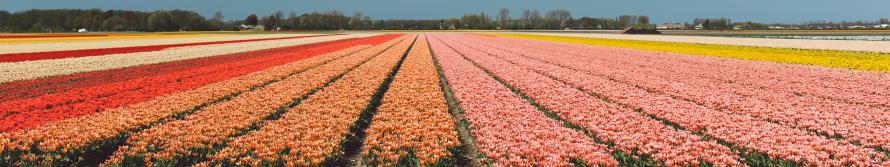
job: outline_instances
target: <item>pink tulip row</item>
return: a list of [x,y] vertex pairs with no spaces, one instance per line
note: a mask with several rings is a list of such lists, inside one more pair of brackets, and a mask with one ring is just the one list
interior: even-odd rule
[[496,164],[506,166],[529,166],[533,165],[548,166],[569,166],[569,159],[580,159],[586,163],[603,166],[617,166],[617,161],[611,158],[605,145],[598,144],[581,132],[569,128],[563,127],[561,123],[548,117],[528,103],[469,62],[465,60],[456,52],[447,47],[443,42],[435,39],[430,39],[430,45],[442,69],[443,73],[468,121],[472,134],[476,141],[476,147]]
[[371,125],[367,130],[367,137],[363,149],[363,153],[373,164],[392,165],[402,158],[408,156],[409,150],[417,157],[418,165],[423,166],[430,164],[436,164],[444,158],[455,158],[449,152],[448,148],[455,148],[460,144],[457,139],[454,122],[448,112],[443,93],[440,88],[438,75],[429,48],[426,36],[424,35],[419,37],[399,69],[375,114]]
[[[274,82],[288,76],[320,65],[367,48],[367,46],[359,46],[318,56],[312,58],[279,66],[223,81],[207,85],[191,90],[175,93],[130,106],[118,108],[95,114],[51,123],[29,130],[0,134],[0,148],[5,155],[0,155],[5,159],[23,155],[30,155],[34,160],[56,162],[63,156],[70,159],[78,159],[80,152],[95,151],[100,148],[88,148],[89,145],[108,140],[114,140],[117,136],[125,134],[131,130],[150,125],[163,119],[169,118],[177,114],[186,112],[207,103],[225,98],[237,92],[243,92],[270,82]],[[30,146],[34,145],[39,146],[34,151]]]
[[[683,64],[689,63],[703,66],[690,66],[684,65],[684,69],[676,72],[682,72],[688,70],[703,70],[724,75],[714,75],[710,77],[722,78],[728,80],[734,80],[778,91],[798,92],[804,94],[811,94],[841,100],[874,104],[882,104],[886,106],[890,106],[889,92],[879,90],[890,90],[890,75],[885,73],[813,66],[799,65],[753,61],[723,61],[730,60],[725,58],[690,56],[668,53],[646,54],[661,59],[672,59],[683,60]],[[579,45],[560,43],[549,43],[541,41],[536,41],[532,43],[550,45],[554,46],[559,45],[580,48],[587,48],[588,52],[601,49],[614,50],[614,48],[610,48],[586,45]],[[681,62],[672,61],[674,66]]]
[[[890,128],[887,128],[890,118],[886,113],[887,108],[861,106],[857,105],[812,97],[791,95],[776,95],[767,91],[757,91],[733,86],[728,83],[703,79],[689,78],[685,75],[667,73],[662,70],[643,68],[639,65],[615,60],[649,53],[618,49],[610,53],[560,47],[553,47],[546,49],[550,45],[540,45],[522,44],[524,42],[514,42],[515,45],[533,49],[524,50],[535,59],[586,72],[602,77],[617,80],[699,103],[709,107],[751,116],[759,119],[778,122],[785,126],[813,130],[833,136],[839,135],[851,141],[861,142],[864,146],[890,148]],[[636,62],[648,62],[658,58],[637,58]],[[677,70],[684,68],[673,65],[675,67],[662,67]],[[481,43],[493,43],[485,40]],[[735,60],[725,60],[731,63]],[[613,55],[625,55],[617,57]],[[478,37],[484,39],[488,37]]]
[[[862,166],[877,165],[888,159],[883,155],[872,150],[855,146],[848,143],[837,142],[826,138],[743,115],[731,114],[710,109],[690,102],[672,98],[666,95],[651,92],[626,84],[613,81],[607,79],[532,59],[516,53],[529,49],[506,43],[498,43],[499,47],[492,47],[470,44],[473,48],[485,51],[493,56],[556,79],[583,90],[607,98],[612,102],[632,108],[640,108],[645,113],[674,122],[689,130],[699,131],[722,140],[747,148],[766,153],[770,156],[820,166],[834,166],[849,165]],[[472,43],[467,41],[471,39],[455,37],[463,43]],[[512,64],[501,63],[498,67],[504,69]],[[519,73],[530,72],[519,70],[513,70]],[[509,51],[520,51],[515,53]]]
[[[322,89],[282,115],[280,119],[265,123],[259,130],[250,132],[246,135],[230,139],[227,147],[215,154],[207,156],[212,161],[203,164],[223,164],[245,166],[253,166],[271,163],[282,162],[289,165],[310,166],[319,165],[327,158],[344,155],[340,143],[345,137],[350,135],[350,127],[359,119],[361,114],[365,111],[374,94],[397,64],[413,42],[415,37],[403,38],[401,42],[381,53],[377,56],[346,74],[329,86]],[[279,154],[288,149],[287,153]]]
[[[324,86],[329,80],[358,66],[386,50],[390,46],[384,45],[379,45],[326,64],[303,72],[267,86],[262,89],[246,93],[230,100],[210,106],[188,116],[182,120],[175,121],[153,127],[131,136],[125,144],[114,155],[106,165],[118,164],[128,157],[143,157],[137,162],[167,161],[171,160],[188,159],[197,154],[199,157],[201,153],[194,153],[189,150],[209,150],[214,145],[224,143],[227,137],[247,128],[273,113],[281,106],[286,106],[294,100],[306,95],[314,89]],[[150,149],[155,147],[160,149]]]
[[[714,71],[720,71],[711,69],[695,72],[696,67],[685,68],[688,62],[696,62],[692,60],[677,61],[665,60],[680,57],[690,57],[681,55],[655,56],[644,57],[652,53],[628,51],[629,56],[615,57],[608,57],[609,53],[603,52],[580,51],[568,48],[557,48],[557,50],[576,55],[585,57],[587,62],[599,64],[610,63],[616,63],[621,66],[610,66],[611,69],[626,70],[630,72],[652,74],[644,76],[649,80],[667,79],[673,82],[663,82],[657,88],[672,89],[678,89],[676,84],[692,85],[703,90],[711,90],[720,91],[708,96],[716,96],[723,99],[743,99],[756,101],[769,101],[774,106],[801,106],[812,107],[820,109],[814,116],[832,114],[840,116],[847,120],[859,120],[879,123],[879,125],[890,125],[890,115],[885,115],[887,107],[872,107],[817,97],[811,96],[796,95],[792,92],[786,92],[762,89],[758,86],[743,85],[741,81],[730,81],[714,79],[706,77],[689,77],[693,76],[713,76]],[[737,105],[733,106],[722,104],[711,104],[725,109],[739,109]],[[787,107],[783,110],[799,110],[800,108]],[[774,99],[788,99],[780,101],[771,101]],[[723,71],[734,68],[723,67]],[[641,57],[649,61],[640,61]],[[676,66],[683,66],[682,70]],[[813,81],[800,81],[804,83]],[[687,90],[674,90],[678,92]],[[857,111],[851,113],[846,111]],[[624,73],[618,71],[614,73]],[[591,56],[582,56],[586,54]],[[741,76],[737,78],[746,78]]]
[[489,71],[495,76],[524,93],[541,105],[571,123],[578,125],[605,140],[614,142],[618,149],[628,152],[638,149],[641,153],[650,155],[657,160],[664,161],[666,166],[689,165],[698,165],[699,161],[710,163],[720,166],[740,166],[739,160],[729,148],[718,144],[714,141],[702,141],[701,137],[692,134],[686,131],[677,131],[657,121],[638,114],[629,109],[610,104],[565,84],[495,58],[491,57],[486,53],[462,44],[462,40],[457,37],[443,36],[449,45],[470,60],[478,63],[480,67]]
[[[580,54],[595,55],[616,51],[628,54],[622,57],[610,57],[615,61],[630,61],[647,66],[657,65],[662,66],[683,66],[683,69],[675,68],[661,69],[677,75],[701,77],[734,83],[740,86],[769,90],[775,93],[808,95],[857,104],[890,106],[890,93],[881,90],[890,89],[890,75],[873,72],[810,66],[754,61],[741,61],[725,58],[694,56],[628,49],[613,48],[526,40],[520,40],[529,45],[539,46],[544,45],[563,53],[568,53],[579,50],[585,50]],[[646,59],[652,61],[634,61],[634,59]],[[722,75],[710,75],[718,72]]]

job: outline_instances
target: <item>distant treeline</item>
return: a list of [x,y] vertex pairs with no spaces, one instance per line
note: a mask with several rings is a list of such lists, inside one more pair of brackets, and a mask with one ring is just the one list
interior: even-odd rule
[[286,15],[281,10],[267,16],[259,16],[253,15],[237,17],[245,19],[233,19],[226,21],[222,12],[216,12],[208,18],[193,11],[183,10],[162,10],[149,12],[125,10],[77,9],[34,9],[12,13],[0,10],[0,32],[72,32],[81,29],[92,31],[187,31],[218,30],[235,30],[262,25],[267,30],[322,30],[369,30],[392,29],[417,29],[421,30],[444,29],[605,29],[620,29],[633,26],[650,26],[648,16],[625,15],[615,18],[603,18],[585,17],[574,19],[568,10],[551,10],[542,14],[536,10],[524,10],[520,19],[511,19],[509,9],[503,9],[496,15],[487,14],[483,12],[476,14],[467,14],[459,18],[452,18],[433,20],[390,20],[372,19],[360,12],[348,16],[337,10],[304,13],[300,15],[294,12],[290,12]]
[[[551,10],[542,13],[537,10],[523,10],[520,17],[516,19],[510,18],[510,10],[505,8],[492,15],[485,12],[466,14],[461,17],[432,20],[389,20],[373,19],[359,11],[348,16],[337,10],[304,13],[299,15],[295,12],[290,12],[286,15],[281,10],[267,16],[237,16],[226,21],[222,12],[216,12],[208,18],[192,11],[184,10],[162,10],[149,12],[143,11],[87,9],[35,9],[12,13],[0,10],[0,32],[69,32],[85,29],[89,31],[171,31],[236,30],[252,29],[261,24],[264,30],[379,30],[383,29],[398,30],[475,29],[536,30],[589,29],[604,29],[609,30],[631,28],[653,28],[657,26],[650,23],[650,17],[643,15],[623,15],[616,17],[573,17],[570,11],[561,9]],[[767,29],[771,27],[795,27],[803,29],[844,28],[861,25],[877,25],[890,23],[886,18],[876,22],[844,22],[836,23],[823,21],[798,24],[767,24],[747,22],[733,22],[727,18],[703,19],[695,18],[692,23],[677,23],[669,29],[731,29],[739,27],[746,29]]]

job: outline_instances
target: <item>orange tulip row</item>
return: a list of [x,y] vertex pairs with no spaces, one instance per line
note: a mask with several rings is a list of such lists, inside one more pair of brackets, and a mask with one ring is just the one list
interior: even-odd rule
[[398,162],[399,158],[404,158],[413,153],[422,167],[428,164],[437,164],[441,159],[452,157],[447,149],[457,147],[459,143],[456,136],[455,126],[453,121],[448,113],[442,92],[439,86],[439,81],[428,43],[425,36],[421,36],[412,48],[383,98],[368,130],[363,153],[369,159],[371,164],[380,164],[391,165]]
[[211,161],[201,165],[213,164],[236,165],[243,166],[276,163],[284,163],[290,165],[317,165],[321,163],[327,158],[339,156],[343,154],[340,144],[344,137],[350,135],[350,127],[360,119],[360,115],[365,111],[377,90],[385,80],[414,40],[409,39],[403,41],[366,63],[346,74],[340,79],[302,102],[297,106],[284,113],[280,119],[268,122],[257,131],[253,131],[244,136],[237,137],[229,141],[228,147],[209,157]]
[[[108,110],[97,114],[52,123],[26,131],[0,134],[0,156],[7,162],[26,157],[36,157],[30,159],[44,161],[30,163],[58,163],[67,157],[68,161],[73,161],[79,159],[82,153],[99,150],[99,146],[110,144],[116,140],[120,140],[133,130],[138,129],[192,110],[214,101],[227,98],[237,92],[243,92],[270,82],[274,82],[290,75],[325,63],[367,48],[369,46],[358,46],[319,56],[305,60],[282,65],[197,88],[192,90],[180,92],[156,98],[152,100],[130,106]],[[41,153],[39,156],[31,153]]]
[[145,162],[156,162],[161,161],[169,163],[192,162],[191,160],[202,160],[214,145],[223,144],[228,137],[251,127],[274,113],[281,107],[287,107],[296,100],[307,95],[313,90],[324,86],[327,82],[365,62],[386,50],[396,42],[391,42],[387,44],[378,45],[340,59],[287,78],[258,90],[243,94],[228,101],[217,103],[188,116],[184,119],[156,126],[131,136],[123,147],[117,150],[109,161],[104,165],[125,164],[133,164]]

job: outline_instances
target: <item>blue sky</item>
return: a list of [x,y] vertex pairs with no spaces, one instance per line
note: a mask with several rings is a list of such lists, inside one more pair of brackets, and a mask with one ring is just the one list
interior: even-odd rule
[[495,13],[501,8],[510,8],[512,18],[518,18],[523,9],[537,9],[543,11],[554,9],[569,9],[576,18],[583,16],[612,17],[623,14],[634,14],[649,15],[654,22],[689,22],[696,17],[727,17],[737,21],[750,21],[774,23],[797,23],[809,20],[827,20],[831,21],[848,20],[864,20],[871,21],[880,18],[890,18],[890,0],[716,0],[554,0],[550,1],[534,0],[443,0],[437,1],[419,0],[297,0],[126,0],[1,0],[0,10],[17,11],[32,9],[73,8],[125,9],[150,11],[162,9],[183,9],[194,10],[208,17],[215,11],[222,11],[227,19],[241,19],[250,14],[267,15],[277,10],[286,12],[295,11],[300,14],[305,12],[335,9],[350,15],[355,11],[361,11],[375,19],[435,19],[449,17],[458,17],[466,13],[477,13],[481,11],[488,13]]

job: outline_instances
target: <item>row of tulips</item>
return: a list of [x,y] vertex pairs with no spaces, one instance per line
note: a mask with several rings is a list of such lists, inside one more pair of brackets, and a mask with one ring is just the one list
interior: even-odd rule
[[568,166],[570,161],[579,160],[591,165],[610,166],[615,166],[618,162],[610,156],[607,146],[595,143],[593,139],[578,131],[565,127],[559,122],[550,118],[530,104],[493,79],[464,59],[456,52],[446,46],[442,41],[431,39],[430,46],[446,79],[469,123],[469,127],[480,151],[498,165],[509,166],[529,166],[533,165],[550,166]]
[[363,150],[363,154],[369,159],[370,163],[380,165],[417,165],[421,166],[432,165],[453,165],[454,155],[450,154],[449,149],[454,149],[459,145],[454,122],[449,115],[443,94],[439,86],[439,78],[430,51],[426,35],[419,37],[405,59],[382,100],[382,104],[378,108],[367,132],[367,136]]
[[77,37],[55,38],[40,38],[0,39],[0,43],[5,44],[0,46],[0,54],[32,53],[33,52],[47,52],[71,50],[100,49],[107,48],[158,45],[176,44],[202,42],[237,40],[243,40],[269,38],[294,37],[294,36],[317,35],[315,34],[302,34],[298,35],[292,34],[266,34],[244,35],[208,34],[137,34],[127,35],[115,34],[107,37]]
[[223,44],[205,45],[200,46],[180,47],[157,51],[93,56],[73,58],[29,61],[6,63],[0,63],[0,76],[0,83],[61,75],[128,67],[142,65],[198,58],[251,51],[305,44],[327,41],[359,37],[371,36],[367,34],[353,34],[351,35],[343,35],[290,39]]
[[[787,94],[796,93],[807,95],[812,95],[856,103],[862,103],[872,105],[890,106],[890,93],[881,90],[890,89],[890,75],[879,73],[855,70],[784,64],[780,63],[769,63],[757,61],[728,61],[724,58],[693,56],[661,52],[656,53],[636,54],[626,57],[627,59],[654,58],[652,62],[645,62],[650,64],[665,65],[669,66],[681,64],[687,68],[671,68],[662,70],[669,70],[677,75],[691,75],[699,77],[713,78],[758,88],[763,88]],[[613,52],[617,50],[628,50],[604,47],[589,46],[561,43],[542,43],[542,41],[527,41],[538,45],[542,44],[565,49],[572,48],[585,48],[587,52],[593,51],[598,52]],[[849,53],[844,57],[858,57],[853,53]],[[641,50],[632,50],[632,52],[641,53]],[[722,75],[708,75],[718,72]],[[728,48],[727,52],[736,51]],[[560,39],[562,38],[546,38],[548,39]],[[820,55],[813,52],[811,55]],[[808,50],[800,50],[804,53]],[[598,39],[587,39],[594,41]]]
[[95,114],[51,123],[25,131],[12,132],[0,134],[0,145],[2,149],[0,157],[4,158],[6,165],[39,164],[72,164],[80,162],[84,156],[90,153],[104,152],[103,148],[122,143],[124,139],[132,133],[153,125],[188,114],[205,106],[229,99],[242,93],[256,89],[304,71],[362,50],[368,46],[358,46],[348,49],[314,57],[309,59],[286,64],[193,89],[155,98],[148,101]]
[[[812,65],[829,67],[890,72],[890,50],[885,43],[873,41],[846,41],[812,40],[769,39],[747,38],[702,37],[688,36],[617,36],[613,34],[605,35],[624,39],[613,39],[535,35],[511,34],[506,36],[565,42],[648,50],[686,54],[731,58],[738,59],[776,62],[793,64]],[[585,34],[566,34],[566,36],[598,36]],[[678,42],[663,42],[651,40],[676,41]],[[717,44],[699,44],[701,43],[719,43]]]
[[211,65],[248,60],[283,52],[289,50],[303,50],[311,48],[336,46],[339,47],[355,45],[375,45],[389,40],[395,37],[388,35],[383,35],[365,38],[356,38],[300,45],[286,47],[253,51],[200,58],[132,67],[106,70],[43,78],[31,80],[27,80],[11,82],[0,85],[0,101],[8,101],[17,99],[32,98],[40,95],[51,94],[70,91],[95,86],[141,78],[161,75],[165,73],[198,68]]
[[354,124],[362,121],[360,116],[368,112],[372,100],[382,86],[386,86],[384,81],[390,76],[414,41],[414,37],[410,37],[400,42],[364,64],[345,74],[340,79],[304,100],[297,106],[286,111],[279,119],[265,123],[259,130],[250,132],[245,135],[229,140],[226,148],[210,156],[211,161],[201,165],[216,164],[246,166],[269,165],[298,165],[302,166],[317,165],[344,154],[344,148],[341,148],[341,141],[350,140],[353,135],[357,135],[350,131]]
[[0,54],[0,63],[7,62],[15,62],[39,60],[58,59],[83,57],[113,54],[120,54],[140,52],[158,51],[171,48],[182,47],[207,45],[220,44],[225,44],[245,42],[265,41],[274,40],[290,39],[311,37],[328,36],[338,34],[323,34],[319,35],[313,35],[289,37],[267,38],[254,39],[232,40],[201,42],[186,43],[142,46],[106,48],[94,49],[70,50],[60,51],[40,52],[20,53]]
[[[801,128],[821,133],[827,136],[842,138],[854,143],[860,143],[864,146],[871,147],[880,147],[884,150],[890,149],[890,128],[886,127],[890,118],[886,113],[887,107],[875,106],[866,106],[841,102],[815,97],[786,94],[774,93],[760,89],[750,89],[734,86],[730,83],[691,78],[685,76],[666,73],[662,70],[641,68],[643,67],[630,63],[610,61],[609,54],[583,54],[591,51],[572,51],[568,53],[569,57],[579,57],[570,61],[561,61],[566,55],[553,55],[558,50],[569,52],[566,48],[553,48],[543,51],[527,51],[531,55],[537,56],[540,61],[559,61],[565,66],[582,71],[588,72],[603,77],[617,80],[699,103],[708,107],[728,111],[778,123],[788,127]],[[639,54],[628,50],[619,50],[610,55],[622,53],[628,57]],[[549,46],[531,45],[523,45],[538,48]],[[635,59],[639,61],[651,59]]]
[[308,95],[314,90],[322,87],[336,77],[365,62],[386,50],[391,45],[379,45],[343,58],[289,77],[258,90],[246,93],[225,102],[214,104],[186,117],[182,120],[175,121],[152,127],[130,137],[125,144],[114,155],[107,165],[123,163],[128,164],[133,164],[145,162],[161,162],[171,164],[192,163],[192,161],[203,159],[208,152],[194,151],[190,150],[212,150],[213,146],[224,143],[228,136],[234,135],[262,121],[271,115],[281,115],[275,111],[282,112],[304,96]]
[[141,102],[156,97],[179,91],[192,89],[208,84],[257,71],[270,67],[350,47],[361,43],[342,42],[308,48],[292,49],[286,48],[272,52],[262,57],[241,61],[216,64],[179,71],[170,71],[159,75],[100,85],[59,93],[44,95],[32,98],[0,102],[0,108],[4,117],[0,118],[0,131],[11,131],[38,126],[49,122],[92,114],[108,109],[120,107]]
[[[705,134],[738,146],[765,153],[771,157],[785,159],[800,163],[805,162],[812,165],[823,166],[837,166],[848,165],[861,166],[878,165],[887,158],[875,151],[836,141],[795,129],[764,121],[749,116],[726,113],[701,106],[694,103],[672,98],[667,95],[649,92],[633,86],[551,64],[532,59],[516,53],[525,53],[529,49],[507,43],[497,43],[502,46],[492,47],[477,44],[475,48],[486,51],[496,57],[561,81],[587,92],[607,98],[612,102],[632,108],[639,108],[642,112],[671,121],[688,130],[701,132]],[[459,38],[469,44],[468,38]],[[570,59],[562,58],[566,61],[576,61]]]
[[[861,72],[832,73],[821,70],[804,72],[803,68],[794,68],[778,66],[773,63],[763,63],[748,61],[720,61],[714,58],[705,58],[681,55],[661,55],[638,51],[627,51],[628,56],[616,58],[600,56],[584,56],[600,63],[618,63],[623,65],[638,67],[630,69],[648,70],[652,77],[666,76],[668,80],[690,85],[702,86],[706,89],[714,89],[724,91],[717,94],[742,96],[746,98],[766,100],[777,99],[794,99],[799,102],[786,101],[782,104],[777,105],[796,105],[792,103],[808,103],[803,105],[818,105],[826,111],[847,110],[856,110],[885,121],[890,117],[880,115],[887,109],[886,104],[890,104],[890,94],[877,90],[890,88],[886,83],[886,79],[881,80],[879,76]],[[605,53],[611,51],[606,48],[586,47],[583,52],[577,52],[570,44],[566,46],[552,49],[562,51],[576,55],[581,55],[593,53]],[[773,85],[796,85],[814,90],[826,90],[824,91],[786,91],[787,87],[777,87]],[[766,75],[772,77],[764,79],[751,75]],[[755,70],[748,70],[743,68],[755,65]],[[838,95],[824,96],[825,92]],[[639,59],[648,59],[653,61],[643,62]],[[839,88],[835,87],[851,87],[852,84],[853,89]],[[860,85],[872,89],[860,89]],[[781,73],[781,76],[774,76],[773,73]],[[701,85],[701,83],[714,83],[716,84]],[[679,65],[685,68],[675,68]],[[718,72],[722,75],[712,75]],[[814,94],[810,92],[824,92]],[[593,54],[597,55],[608,55],[606,54]]]
[[[603,101],[567,85],[490,56],[486,53],[461,44],[463,40],[455,39],[451,36],[442,35],[448,45],[485,70],[490,71],[493,76],[501,79],[508,85],[522,92],[545,108],[571,123],[585,129],[608,142],[613,142],[617,149],[627,152],[638,150],[641,154],[651,155],[654,159],[663,161],[666,166],[700,165],[699,162],[704,162],[720,166],[735,166],[740,165],[739,161],[730,149],[713,141],[703,141],[700,137],[685,131],[678,131],[660,122],[635,113],[632,109],[620,107]],[[503,54],[498,51],[494,54]]]
[[[36,49],[37,51],[70,50],[76,48],[66,49],[57,48],[49,49],[32,48],[42,43],[54,43],[62,45],[69,44],[72,42],[77,42],[81,43],[85,42],[104,41],[121,41],[145,39],[167,39],[180,38],[184,37],[198,40],[196,41],[179,41],[182,43],[198,42],[202,39],[207,39],[200,37],[218,37],[234,35],[235,34],[171,34],[149,33],[140,34],[134,33],[132,34],[89,34],[92,35],[99,35],[97,36],[81,36],[55,37],[49,36],[41,38],[32,35],[33,38],[0,38],[0,44],[5,44],[9,45],[22,46],[22,50],[0,51],[0,54],[7,53],[23,53],[28,52],[28,50]],[[228,40],[245,39],[256,39],[262,37],[250,37],[246,38],[228,37],[231,38],[237,38]],[[102,48],[111,47],[115,47],[106,45]],[[267,36],[266,38],[274,37],[272,36]],[[4,48],[8,46],[2,46],[0,48]],[[70,46],[79,46],[77,45],[67,45]],[[285,36],[277,36],[281,38]]]

